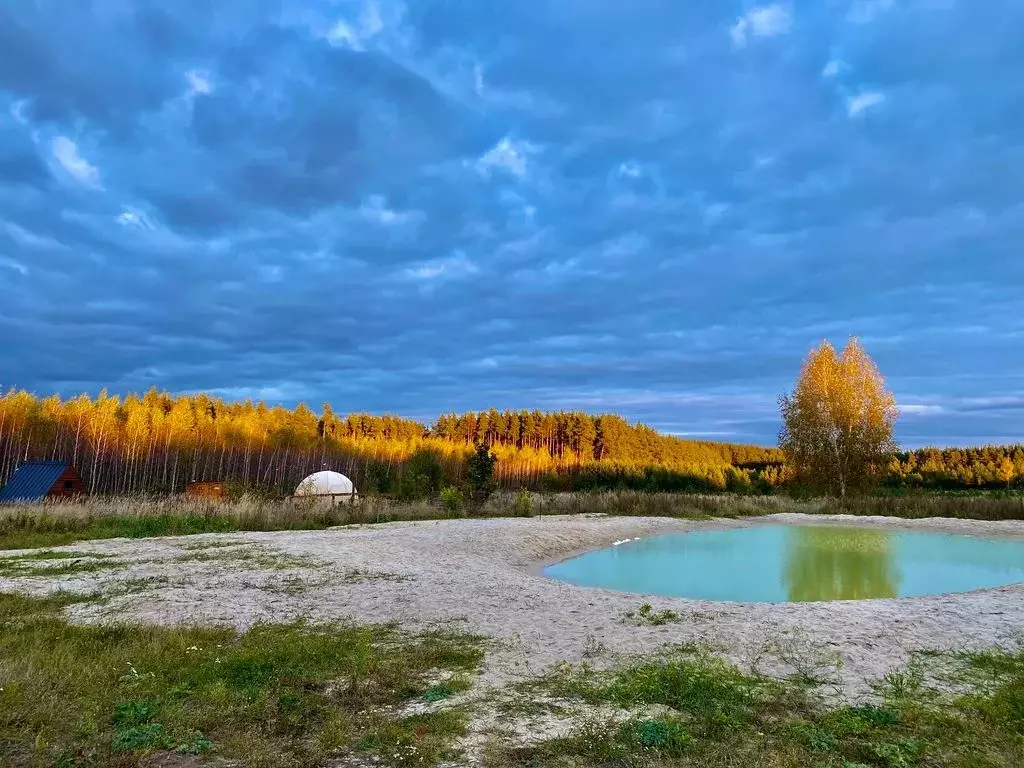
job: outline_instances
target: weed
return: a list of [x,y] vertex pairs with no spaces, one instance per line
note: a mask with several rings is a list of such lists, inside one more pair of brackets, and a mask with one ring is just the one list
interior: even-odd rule
[[178,752],[191,755],[197,755],[212,751],[214,744],[199,731],[194,731],[187,734],[184,740],[176,748]]
[[450,745],[453,739],[464,734],[466,730],[466,717],[463,712],[447,709],[409,716],[392,721],[368,733],[360,743],[360,749],[375,754],[386,763],[397,766],[434,766],[443,758],[453,759],[456,755]]
[[619,729],[618,738],[626,743],[667,756],[679,756],[691,745],[692,738],[681,721],[673,718],[665,719],[632,719],[622,724]]
[[447,680],[430,687],[424,692],[423,697],[427,702],[434,703],[449,698],[461,692],[468,690],[471,686],[471,681],[466,675],[454,675]]
[[898,702],[915,697],[921,694],[924,681],[924,675],[922,665],[915,659],[904,670],[890,669],[883,677],[881,683],[877,687],[886,699]]
[[599,657],[607,652],[607,646],[602,642],[592,633],[588,633],[584,639],[584,643],[581,654],[583,659],[593,659]]
[[625,613],[623,623],[632,623],[638,626],[659,626],[682,621],[681,615],[674,611],[666,609],[661,611],[654,611],[650,604],[645,603],[639,607],[638,611]]
[[113,751],[128,751],[170,749],[173,745],[173,739],[166,729],[162,724],[154,722],[120,728],[115,729],[112,744]]
[[900,740],[871,746],[871,752],[885,765],[895,768],[910,768],[918,763],[923,751],[923,746],[921,742],[915,739],[902,739]]

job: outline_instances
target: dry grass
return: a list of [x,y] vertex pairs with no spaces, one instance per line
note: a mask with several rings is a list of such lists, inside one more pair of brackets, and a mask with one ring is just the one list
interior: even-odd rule
[[365,524],[472,516],[492,517],[591,514],[680,517],[749,517],[785,512],[885,515],[908,518],[939,517],[993,520],[1024,519],[1024,497],[977,494],[920,495],[839,500],[818,499],[800,500],[780,495],[646,493],[634,491],[538,494],[501,492],[478,509],[446,507],[435,501],[400,502],[380,497],[366,497],[353,505],[301,500],[271,500],[248,496],[232,501],[214,501],[177,496],[153,497],[96,497],[73,503],[20,504],[0,506],[0,549],[55,546],[90,539],[280,530],[319,530],[338,525]]

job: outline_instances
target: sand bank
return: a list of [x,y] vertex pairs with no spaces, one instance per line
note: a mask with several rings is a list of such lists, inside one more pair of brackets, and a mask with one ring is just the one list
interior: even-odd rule
[[[538,674],[558,661],[610,663],[625,654],[655,651],[671,643],[709,642],[736,662],[782,673],[792,664],[813,666],[830,653],[842,659],[840,674],[846,692],[854,698],[868,691],[868,684],[905,661],[910,650],[925,648],[947,649],[1009,643],[1024,630],[1024,585],[943,596],[825,603],[739,604],[644,596],[569,585],[542,576],[540,565],[624,539],[671,532],[771,524],[827,523],[1024,538],[1024,522],[982,522],[939,519],[919,520],[780,514],[756,519],[692,521],[661,518],[581,517],[431,521],[355,527],[317,532],[248,533],[159,539],[82,542],[66,549],[112,555],[129,567],[59,579],[0,579],[0,588],[46,592],[55,588],[124,590],[105,605],[83,605],[73,610],[75,620],[132,619],[155,622],[216,622],[245,627],[258,620],[351,618],[363,622],[398,622],[411,629],[440,624],[496,638],[500,641],[489,655],[483,682],[498,685]],[[680,613],[681,621],[655,627],[635,626],[622,618],[644,602]],[[233,556],[252,549],[267,553],[259,562]]]

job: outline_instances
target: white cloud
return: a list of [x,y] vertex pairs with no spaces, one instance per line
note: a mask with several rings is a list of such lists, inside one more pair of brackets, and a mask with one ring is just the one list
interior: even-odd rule
[[634,161],[625,161],[619,164],[618,171],[619,175],[628,178],[639,178],[642,174],[642,170],[639,164]]
[[11,239],[19,245],[25,248],[40,249],[59,249],[64,248],[63,244],[49,236],[36,234],[12,222],[4,224],[4,228]]
[[333,46],[344,46],[357,51],[365,51],[366,44],[384,30],[385,25],[378,6],[374,3],[369,3],[363,8],[357,21],[353,22],[340,19],[326,32],[326,38]]
[[406,269],[403,274],[408,278],[420,281],[428,281],[461,277],[476,274],[479,270],[475,263],[469,260],[464,255],[460,254],[452,257],[425,262],[418,266]]
[[484,75],[482,66],[477,63],[474,67],[474,90],[478,97],[485,98],[485,90]]
[[885,96],[878,92],[864,92],[851,97],[847,101],[847,111],[850,118],[854,117],[866,110],[877,106],[885,101]]
[[918,416],[934,415],[944,413],[945,409],[941,406],[937,405],[921,404],[899,404],[898,407],[901,415]]
[[574,273],[580,265],[580,260],[575,257],[563,261],[551,262],[545,265],[543,272],[548,275],[555,276],[559,276]]
[[15,120],[17,122],[22,125],[26,125],[28,121],[24,114],[24,109],[27,103],[27,100],[19,100],[12,103],[9,110],[11,115]]
[[399,211],[389,207],[385,198],[379,195],[371,195],[360,207],[359,212],[367,220],[386,226],[399,226],[420,219],[424,216],[421,211]]
[[206,71],[192,69],[186,73],[186,81],[187,79],[190,94],[195,95],[207,95],[213,92],[213,86],[210,74]]
[[363,50],[362,41],[356,29],[343,20],[339,20],[327,33],[326,38],[332,45],[348,47],[358,51]]
[[[524,90],[508,89],[496,86],[486,80],[484,67],[477,62],[473,67],[472,74],[472,89],[476,98],[495,108],[516,111],[523,110],[551,116],[564,113],[564,109],[560,104],[543,95]],[[455,88],[456,92],[463,89]]]
[[53,156],[64,169],[81,183],[93,186],[99,186],[99,170],[82,157],[75,142],[63,136],[58,136],[51,142],[51,151]]
[[821,73],[824,78],[833,78],[839,75],[844,67],[843,63],[837,60],[833,59],[826,64]]
[[364,7],[360,15],[360,29],[364,38],[374,37],[384,29],[384,23],[380,13],[380,10],[376,3],[371,2]]
[[712,203],[704,207],[703,212],[703,219],[706,224],[714,224],[730,211],[730,205],[723,203]]
[[265,283],[280,283],[284,276],[284,269],[279,265],[260,265],[257,269],[260,279]]
[[518,141],[505,137],[478,159],[476,165],[477,171],[484,175],[488,175],[495,170],[502,170],[518,178],[524,177],[527,172],[527,155],[536,151],[534,146],[528,142]]
[[125,209],[116,219],[122,226],[135,227],[147,230],[153,230],[154,226],[144,212],[129,209]]
[[623,235],[605,242],[602,246],[602,252],[604,256],[611,258],[619,258],[635,256],[649,246],[649,240],[636,232],[630,232]]
[[0,268],[9,269],[18,272],[23,276],[27,276],[29,272],[28,268],[23,264],[17,261],[8,258],[0,257]]
[[891,9],[894,4],[894,0],[857,0],[851,7],[847,16],[847,21],[854,24],[868,24],[873,22],[881,15]]
[[734,46],[738,48],[745,47],[750,36],[766,38],[789,33],[793,22],[791,10],[787,7],[781,4],[773,4],[753,8],[737,20],[736,24],[729,30]]

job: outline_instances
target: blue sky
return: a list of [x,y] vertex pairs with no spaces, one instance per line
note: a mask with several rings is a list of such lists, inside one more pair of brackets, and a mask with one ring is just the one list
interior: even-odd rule
[[830,0],[769,4],[667,0],[430,0],[276,1],[6,0],[0,13],[0,382],[44,393],[161,388],[384,412],[429,419],[441,411],[497,406],[618,412],[666,431],[708,438],[774,443],[777,395],[789,387],[809,346],[861,335],[905,412],[897,433],[904,445],[1006,442],[1024,439],[1024,7],[1016,0]]

